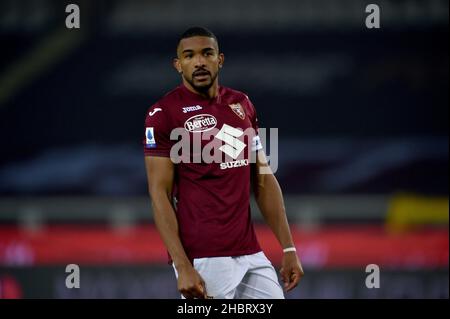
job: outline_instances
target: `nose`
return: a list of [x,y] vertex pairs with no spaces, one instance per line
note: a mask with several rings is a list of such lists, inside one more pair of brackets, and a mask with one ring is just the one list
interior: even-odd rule
[[201,68],[205,66],[205,59],[203,55],[201,54],[200,54],[196,56],[195,63],[195,67],[197,68]]

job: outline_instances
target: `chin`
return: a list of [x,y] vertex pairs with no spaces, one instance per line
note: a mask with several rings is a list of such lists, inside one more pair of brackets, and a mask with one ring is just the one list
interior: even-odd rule
[[194,87],[195,89],[200,91],[209,89],[212,85],[212,82],[207,82],[209,83],[198,83],[200,84],[195,83]]

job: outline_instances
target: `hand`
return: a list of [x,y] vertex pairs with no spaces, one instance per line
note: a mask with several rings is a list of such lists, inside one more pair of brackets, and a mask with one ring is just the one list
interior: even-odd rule
[[178,273],[178,289],[183,296],[188,299],[196,298],[203,299],[207,297],[207,295],[204,281],[196,270],[190,265],[177,269]]
[[303,269],[296,252],[288,252],[283,254],[282,262],[282,266],[280,270],[281,277],[284,284],[284,288],[286,292],[290,291],[297,286],[300,280],[304,275]]

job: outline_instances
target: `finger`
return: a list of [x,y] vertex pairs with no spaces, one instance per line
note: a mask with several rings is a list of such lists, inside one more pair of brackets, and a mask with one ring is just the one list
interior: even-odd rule
[[300,271],[295,271],[291,274],[290,278],[290,282],[288,286],[286,287],[286,291],[290,291],[291,290],[297,286],[301,278],[301,276]]
[[203,291],[203,296],[206,300],[208,296],[207,297],[206,285],[204,281],[202,279],[201,284]]
[[291,282],[291,280],[290,275],[287,274],[290,274],[286,271],[284,271],[283,274],[284,289],[286,292]]
[[284,283],[285,283],[289,280],[288,279],[286,275],[285,269],[283,268],[281,268],[280,271],[281,278]]
[[204,299],[206,295],[204,287],[202,285],[198,284],[192,290],[192,294],[196,297],[194,298]]
[[300,266],[299,271],[300,277],[303,277],[304,275],[304,271],[301,265]]
[[191,299],[198,298],[199,293],[195,286],[191,286],[193,287],[186,288],[182,290],[182,294],[186,297],[184,298]]
[[294,287],[295,288],[298,282],[298,280],[296,280],[296,276],[291,276],[291,278],[288,284],[285,285],[285,291],[287,292],[291,291]]
[[198,288],[201,292],[202,296],[201,298],[207,299],[206,285],[204,280],[200,276],[200,282],[197,286]]
[[188,291],[187,290],[183,290],[182,292],[181,290],[181,294],[187,299],[192,299],[194,298],[192,294]]

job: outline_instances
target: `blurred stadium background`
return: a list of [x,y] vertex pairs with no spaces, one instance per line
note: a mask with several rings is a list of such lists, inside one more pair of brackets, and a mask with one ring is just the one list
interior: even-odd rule
[[[178,298],[173,271],[166,263],[166,252],[152,222],[141,144],[145,112],[162,94],[180,83],[171,65],[178,34],[191,25],[204,25],[216,32],[227,61],[220,77],[221,84],[247,92],[258,110],[261,127],[279,128],[279,168],[276,174],[284,191],[287,211],[306,274],[299,287],[286,296],[290,298],[449,298],[448,269],[448,1],[373,1],[381,7],[381,28],[369,30],[364,25],[368,1],[334,0],[280,1],[263,0],[199,1],[73,1],[81,8],[81,30],[67,30],[64,26],[66,1],[39,0],[29,1],[0,1],[0,32],[2,43],[0,66],[0,298]],[[280,248],[255,209],[254,213],[259,239],[266,253],[278,267],[281,257]],[[65,288],[65,265],[74,263],[81,266],[81,289]],[[381,288],[367,290],[365,266],[376,263],[381,268]]]

